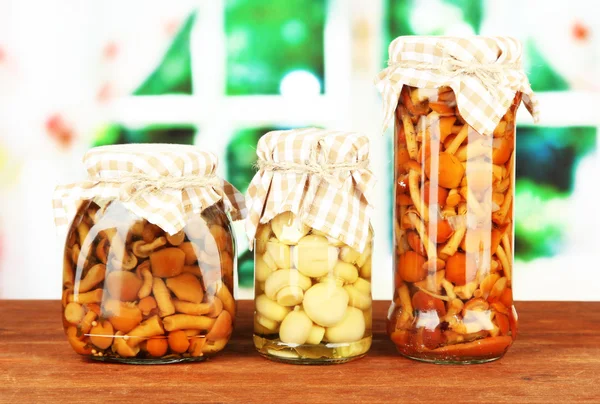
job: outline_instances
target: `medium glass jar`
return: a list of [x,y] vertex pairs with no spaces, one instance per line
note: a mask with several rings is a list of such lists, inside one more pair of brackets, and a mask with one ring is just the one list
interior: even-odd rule
[[202,360],[222,350],[227,343],[232,331],[237,304],[233,297],[233,276],[235,264],[235,242],[229,218],[220,202],[197,214],[188,216],[183,230],[171,236],[158,226],[138,217],[118,201],[104,203],[87,200],[83,202],[70,227],[65,248],[63,278],[63,324],[70,344],[77,353],[96,360],[117,362],[151,364]]
[[361,253],[324,233],[303,224],[289,211],[276,216],[269,222],[258,226],[254,245],[255,257],[255,290],[254,343],[260,354],[270,359],[286,362],[305,364],[341,363],[364,356],[371,346],[372,338],[371,262],[372,238],[368,241],[365,250]]
[[513,253],[513,204],[515,169],[515,115],[522,98],[519,92],[491,135],[482,135],[465,122],[458,109],[455,94],[451,88],[424,89],[404,86],[396,111],[395,128],[395,205],[394,209],[395,283],[394,298],[388,315],[388,332],[400,352],[407,357],[424,361],[447,363],[474,363],[492,361],[503,356],[517,336],[517,316],[513,303],[512,283]]

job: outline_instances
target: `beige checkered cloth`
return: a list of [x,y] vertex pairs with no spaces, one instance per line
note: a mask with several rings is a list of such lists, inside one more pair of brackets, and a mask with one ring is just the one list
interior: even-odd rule
[[365,136],[355,133],[334,131],[312,128],[306,128],[286,131],[275,131],[267,133],[258,141],[257,152],[259,163],[259,169],[248,188],[247,203],[249,213],[245,224],[251,247],[259,223],[267,223],[278,214],[289,211],[299,216],[304,223],[333,237],[360,251],[365,248],[368,238],[371,218],[373,210],[371,194],[375,179],[368,167],[369,141]]
[[387,128],[392,121],[403,85],[421,88],[438,88],[442,86],[449,86],[455,91],[459,111],[467,123],[481,134],[492,134],[494,129],[513,101],[516,92],[523,92],[523,102],[537,123],[538,117],[538,102],[521,67],[521,45],[518,40],[508,37],[470,37],[466,38],[403,36],[395,39],[389,46],[389,66],[381,72],[376,79],[377,86],[382,95],[384,108],[383,131]]
[[[87,200],[103,201],[120,200],[133,213],[157,225],[170,234],[176,233],[185,226],[187,216],[192,213],[196,214],[222,200],[226,211],[230,213],[233,220],[239,220],[245,217],[245,204],[244,197],[233,185],[214,175],[219,161],[216,156],[192,146],[164,144],[134,144],[98,147],[88,151],[83,160],[88,173],[88,179],[79,183],[56,187],[53,202],[55,221],[58,228],[69,224],[82,201]],[[142,181],[147,185],[140,188]]]

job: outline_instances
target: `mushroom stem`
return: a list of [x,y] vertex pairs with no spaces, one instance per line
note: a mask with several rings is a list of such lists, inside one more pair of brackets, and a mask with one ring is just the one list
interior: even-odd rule
[[460,220],[454,232],[449,239],[444,247],[442,248],[441,253],[446,255],[451,256],[455,254],[460,244],[466,233],[466,224],[464,220]]
[[73,268],[71,262],[66,253],[65,253],[63,261],[63,287],[68,288],[72,288],[74,284],[74,275]]
[[509,186],[503,203],[499,210],[498,210],[492,214],[492,221],[497,224],[504,224],[507,215],[512,202],[513,195],[511,186]]
[[214,305],[210,303],[192,303],[177,299],[174,299],[173,302],[175,308],[177,312],[184,314],[195,315],[202,315],[210,313]]
[[416,140],[416,134],[415,129],[407,110],[403,105],[399,105],[400,113],[404,129],[407,146],[407,148],[409,155],[412,160],[417,160],[418,150]]
[[205,316],[196,316],[184,314],[176,314],[171,316],[163,318],[163,321],[165,330],[170,331],[185,329],[190,329],[209,330],[215,323],[216,319]]
[[425,222],[429,222],[429,213],[424,201],[420,192],[419,182],[420,176],[416,171],[411,169],[409,172],[409,189],[412,201],[418,212]]
[[130,338],[127,339],[127,343],[130,347],[134,347],[140,344],[144,339],[164,334],[164,330],[159,317],[155,315],[142,323],[129,332],[126,336]]
[[424,223],[418,217],[415,213],[408,213],[407,215],[411,223],[417,231],[424,245],[428,258],[429,262],[435,262],[437,256],[437,252],[436,245],[428,236],[426,232]]
[[409,290],[406,284],[403,281],[397,290],[400,302],[400,305],[402,309],[402,313],[400,317],[397,321],[397,327],[399,324],[400,328],[409,328],[412,321],[414,319],[413,314],[413,309]]
[[99,303],[102,301],[103,291],[101,288],[100,288],[84,293],[70,294],[68,297],[68,302],[74,302],[82,304],[95,303]]
[[85,276],[79,283],[75,285],[75,289],[79,292],[88,292],[98,284],[104,280],[106,271],[106,266],[103,264],[97,264],[90,268]]
[[469,126],[465,124],[448,146],[445,151],[446,152],[451,154],[455,154],[459,147],[464,141],[467,137],[469,132]]
[[147,258],[153,251],[162,246],[166,245],[167,241],[165,237],[162,236],[155,239],[151,242],[147,243],[143,240],[136,241],[132,244],[132,248],[133,254],[140,258]]
[[498,246],[496,253],[502,265],[504,273],[509,282],[510,281],[512,277],[512,270],[511,268],[509,259],[506,254],[502,246]]
[[145,298],[145,297],[149,296],[152,290],[153,282],[153,278],[152,274],[148,268],[144,268],[141,270],[141,274],[144,283],[138,292],[138,298],[141,299]]
[[153,280],[153,284],[152,291],[158,305],[159,311],[161,317],[165,317],[175,313],[175,308],[173,304],[171,299],[169,290],[162,279],[154,277]]
[[166,234],[166,239],[169,243],[170,244],[174,246],[178,246],[184,241],[185,237],[185,233],[182,229],[180,231],[172,235]]

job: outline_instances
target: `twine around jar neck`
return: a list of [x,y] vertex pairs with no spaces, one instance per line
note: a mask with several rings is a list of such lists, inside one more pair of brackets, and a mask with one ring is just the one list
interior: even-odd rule
[[448,52],[447,48],[441,45],[436,46],[442,50],[441,63],[422,62],[406,60],[396,61],[388,60],[388,66],[394,68],[409,68],[419,70],[428,70],[436,72],[449,77],[457,77],[463,75],[474,77],[478,79],[490,94],[496,97],[498,94],[498,87],[504,84],[506,73],[512,70],[521,70],[521,61],[512,63],[482,63],[475,61],[463,61]]
[[124,202],[135,200],[142,195],[148,193],[152,193],[164,190],[182,190],[188,188],[208,187],[221,186],[221,180],[214,174],[206,176],[196,175],[190,175],[178,177],[169,176],[153,177],[143,174],[128,174],[115,178],[101,178],[96,180],[96,184],[104,183],[107,184],[120,184],[120,200]]
[[311,151],[309,158],[303,163],[298,163],[286,161],[282,162],[276,162],[269,160],[258,159],[256,166],[261,170],[286,173],[307,174],[314,175],[339,188],[343,185],[339,178],[339,174],[344,171],[349,172],[356,170],[364,169],[368,167],[369,163],[368,159],[354,162],[329,163],[319,161],[319,157],[318,148],[325,150],[324,156],[328,156],[329,154],[322,138]]

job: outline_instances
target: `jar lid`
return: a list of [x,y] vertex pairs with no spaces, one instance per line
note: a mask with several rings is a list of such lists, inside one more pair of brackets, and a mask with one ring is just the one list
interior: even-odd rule
[[295,214],[305,224],[323,232],[362,252],[369,237],[369,229],[373,208],[370,194],[375,182],[374,176],[369,169],[369,141],[367,137],[357,133],[336,131],[314,128],[303,128],[291,130],[269,132],[259,140],[257,150],[259,170],[254,177],[248,189],[247,202],[249,211],[246,227],[251,246],[259,223],[267,223],[277,215],[289,211]]
[[438,88],[444,86],[450,86],[456,94],[458,110],[467,123],[481,134],[490,135],[510,106],[517,92],[523,92],[523,101],[536,122],[538,121],[538,102],[531,88],[526,75],[521,66],[522,45],[518,40],[508,37],[486,37],[478,36],[468,37],[400,36],[390,43],[388,67],[379,73],[376,79],[376,84],[383,97],[384,114],[383,129],[387,128],[392,120],[404,85],[420,88]]
[[85,200],[107,201],[119,200],[133,213],[157,225],[170,234],[174,234],[184,228],[189,213],[198,213],[222,200],[226,212],[231,214],[233,220],[242,219],[245,215],[244,197],[234,186],[215,175],[219,159],[212,153],[203,151],[195,146],[168,144],[129,144],[125,145],[104,146],[91,149],[85,155],[83,161],[88,173],[88,180],[79,183],[56,187],[53,203],[56,227],[61,227],[68,224],[77,210],[80,203]]

